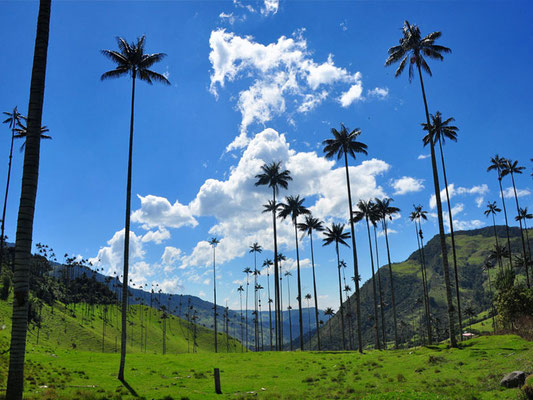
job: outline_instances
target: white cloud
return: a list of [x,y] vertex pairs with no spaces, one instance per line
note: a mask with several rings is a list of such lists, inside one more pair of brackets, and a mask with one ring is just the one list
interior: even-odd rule
[[161,258],[162,265],[164,266],[165,272],[169,272],[173,271],[177,263],[182,259],[183,255],[181,249],[174,247],[170,246],[166,246],[164,250],[163,254]]
[[[504,190],[504,197],[507,198],[514,198],[515,194],[514,193],[513,187],[512,186],[505,189]],[[518,189],[516,190],[517,194],[517,197],[523,197],[528,196],[531,194],[530,190],[526,189]]]
[[391,185],[395,190],[394,195],[402,195],[408,193],[421,191],[424,187],[423,183],[423,179],[419,179],[405,176],[401,178],[391,181]]
[[362,92],[363,90],[361,81],[352,85],[349,90],[343,93],[342,94],[339,99],[340,104],[345,108],[351,105],[354,101],[363,99],[362,98]]
[[222,12],[219,15],[219,19],[220,17],[223,21],[227,21],[230,25],[233,25],[237,19],[235,15],[232,13],[228,13]]
[[[448,190],[450,199],[455,196],[460,195],[478,195],[478,197],[485,194],[489,192],[489,187],[485,184],[474,186],[470,188],[461,187],[457,187],[457,189],[453,183],[448,185]],[[433,209],[436,207],[436,197],[433,193],[430,198],[430,208]],[[442,203],[446,202],[446,193],[445,189],[442,189],[440,195]]]
[[339,24],[339,25],[344,32],[345,32],[349,29],[348,28],[346,21],[344,21]]
[[130,221],[142,224],[145,229],[156,227],[163,228],[161,227],[179,228],[183,226],[196,226],[198,223],[192,215],[188,207],[176,201],[173,205],[165,198],[153,195],[143,196],[137,195],[141,201],[141,208],[132,213]]
[[368,91],[368,97],[375,97],[379,99],[384,99],[388,97],[389,93],[389,89],[387,88],[381,88],[377,87],[373,89]]
[[160,287],[164,293],[177,293],[177,292],[182,290],[183,288],[183,284],[182,280],[178,277],[172,277],[174,278],[165,279],[161,282],[158,283]]
[[261,10],[261,14],[266,16],[273,15],[277,13],[279,8],[279,0],[264,0],[264,5],[262,9]]
[[430,154],[421,154],[416,158],[419,160],[421,160],[426,159],[430,157]]
[[161,244],[163,242],[162,241],[170,239],[170,233],[167,229],[163,228],[159,228],[158,230],[154,231],[149,231],[145,234],[143,235],[142,240],[144,242],[153,242],[157,244]]
[[476,206],[479,208],[481,208],[484,202],[484,197],[482,196],[475,198]]
[[[241,79],[249,81],[247,88],[239,91],[237,106],[242,116],[240,134],[226,149],[230,150],[245,147],[250,140],[247,134],[248,128],[254,123],[262,126],[276,117],[285,114],[289,123],[294,122],[291,116],[294,112],[308,112],[327,98],[334,89],[338,91],[342,86],[351,85],[349,89],[337,99],[346,107],[361,97],[363,91],[361,74],[359,72],[351,73],[344,69],[335,65],[331,53],[325,62],[316,62],[311,58],[306,41],[301,34],[305,31],[301,30],[290,37],[282,36],[275,42],[265,45],[257,42],[250,36],[240,36],[222,29],[211,31],[209,43],[211,48],[209,57],[212,67],[210,90],[217,98],[219,89],[224,88],[226,83]],[[286,101],[289,97],[292,101]]]

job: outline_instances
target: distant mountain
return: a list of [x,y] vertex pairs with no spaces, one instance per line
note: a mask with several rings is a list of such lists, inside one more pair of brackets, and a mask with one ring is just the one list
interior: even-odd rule
[[[477,314],[490,309],[490,298],[487,274],[481,268],[494,246],[494,231],[492,226],[485,228],[455,232],[459,282],[463,315],[463,328],[467,327],[468,318],[463,314],[466,307],[471,306]],[[419,301],[423,299],[420,266],[420,255],[418,250],[410,255],[407,260],[392,265],[400,342],[406,342],[423,333],[419,326],[423,308]],[[431,313],[439,334],[443,339],[447,334],[447,309],[439,236],[435,235],[424,247],[427,269]],[[361,325],[364,346],[371,346],[375,345],[374,315],[372,278],[362,285],[360,290],[361,306]],[[393,318],[391,301],[388,265],[384,265],[379,269],[384,293],[386,336],[389,346],[393,343]],[[326,349],[341,349],[342,338],[340,324],[340,315],[336,314],[321,330],[321,342]],[[515,256],[521,253],[520,231],[518,228],[510,227],[510,232],[512,252]],[[455,290],[450,238],[447,234],[448,251],[454,303],[455,305]],[[501,244],[506,242],[506,226],[497,226],[497,234]],[[353,294],[350,298],[350,311],[355,317],[355,298]],[[311,341],[310,347],[317,348],[316,334]],[[359,268],[370,270],[370,265],[359,264]],[[493,283],[497,272],[496,268],[491,271]],[[413,247],[416,247],[416,238],[413,234]],[[378,325],[381,333],[381,317],[379,317]],[[385,254],[380,254],[380,260],[386,259]],[[352,325],[355,333],[355,320]],[[367,244],[361,242],[360,247]],[[349,309],[346,302],[344,308]],[[529,237],[533,238],[531,230]]]

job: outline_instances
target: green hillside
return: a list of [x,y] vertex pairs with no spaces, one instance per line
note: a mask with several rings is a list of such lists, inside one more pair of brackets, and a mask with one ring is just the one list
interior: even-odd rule
[[[28,333],[28,346],[42,346],[52,353],[58,349],[73,349],[84,351],[113,353],[120,349],[120,312],[115,305],[111,306],[79,304],[72,304],[67,308],[63,303],[55,303],[54,307],[43,304],[42,310],[34,306],[34,313],[41,316],[42,323],[32,322]],[[130,307],[128,321],[128,352],[163,354],[163,325],[166,324],[166,353],[214,352],[213,331],[171,315],[163,321],[162,312],[146,306],[134,305]],[[0,352],[8,347],[10,331],[11,302],[0,301]],[[220,352],[230,352],[241,351],[241,343],[231,338],[227,341],[225,333],[219,332],[218,340]],[[196,330],[196,344],[193,342]]]
[[[491,307],[487,273],[481,268],[494,246],[494,232],[492,227],[480,229],[456,232],[456,240],[457,258],[462,309],[471,306],[477,314],[486,318]],[[414,251],[407,260],[392,265],[400,342],[412,345],[419,344],[422,332],[420,321],[424,306],[416,300],[423,298],[419,251]],[[424,250],[426,260],[431,312],[435,329],[434,335],[442,339],[446,338],[447,318],[444,279],[441,260],[439,239],[436,235],[425,245]],[[361,286],[361,320],[363,340],[365,347],[371,347],[375,344],[372,280],[370,279]],[[380,272],[385,304],[385,323],[387,342],[393,343],[393,320],[388,265],[383,265],[382,260],[386,259],[386,254],[380,254]],[[340,322],[340,315],[336,315],[320,329],[323,346],[327,349],[340,349],[342,340]],[[514,256],[521,253],[520,232],[519,228],[510,228],[511,244]],[[451,250],[451,238],[447,235],[452,283],[455,282]],[[506,231],[504,226],[497,226],[497,232],[501,245],[506,239]],[[350,311],[355,316],[355,298],[353,294],[350,299]],[[519,267],[517,279],[523,281],[526,275]],[[491,281],[494,282],[497,272],[497,267],[491,270]],[[463,328],[466,328],[470,320],[463,316]],[[359,264],[359,269],[370,269],[370,265]],[[316,349],[316,334],[311,341],[312,347]],[[453,285],[452,293],[455,304],[455,285]],[[485,332],[490,324],[486,323],[483,326]],[[413,245],[416,246],[416,240],[413,234]],[[481,318],[474,318],[474,322],[478,322]],[[348,302],[343,306],[348,310]],[[381,334],[381,316],[379,322]],[[351,323],[355,331],[355,322]],[[394,242],[394,235],[389,239]],[[346,334],[350,327],[346,326]],[[529,236],[533,237],[531,231]],[[332,334],[330,340],[330,329]]]

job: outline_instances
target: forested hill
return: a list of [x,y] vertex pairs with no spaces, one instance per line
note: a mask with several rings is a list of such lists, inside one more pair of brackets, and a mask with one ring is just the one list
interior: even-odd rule
[[[470,306],[477,315],[490,309],[490,299],[487,274],[482,268],[495,244],[494,230],[491,226],[485,228],[455,232],[461,305],[463,312],[463,328],[467,328],[469,320],[463,311]],[[413,344],[419,341],[423,332],[421,328],[421,317],[423,310],[423,291],[421,273],[420,254],[417,249],[405,261],[392,264],[393,278],[397,312],[398,328],[400,342]],[[447,320],[444,278],[442,266],[439,236],[435,235],[424,247],[427,270],[430,303],[434,335],[444,339],[447,334]],[[375,342],[373,292],[372,278],[361,286],[361,322],[364,346],[373,346]],[[388,265],[383,265],[382,260],[386,259],[386,254],[380,254],[381,267],[379,271],[384,297],[385,333],[388,344],[393,343],[393,318]],[[340,312],[321,328],[322,347],[333,349],[342,348]],[[520,229],[512,227],[510,233],[513,256],[521,254]],[[446,236],[452,285],[455,281],[452,257],[450,235]],[[500,245],[506,244],[507,239],[505,226],[497,226],[496,231]],[[349,300],[349,313],[355,317],[355,294]],[[345,324],[346,339],[348,343],[350,324],[346,319]],[[525,279],[525,272],[518,267],[518,279]],[[310,342],[313,348],[317,348],[317,339],[315,334]],[[491,270],[492,283],[496,277],[497,267]],[[370,265],[360,264],[359,269],[370,270]],[[378,325],[381,335],[381,316],[378,316]],[[452,292],[455,305],[455,288],[453,284]],[[413,247],[416,247],[416,238],[413,234]],[[355,320],[350,322],[355,333]],[[533,232],[529,230],[530,242],[533,237]],[[343,306],[348,311],[348,301]],[[388,239],[394,242],[394,235]],[[378,279],[376,273],[376,287]],[[366,245],[361,242],[360,246]]]

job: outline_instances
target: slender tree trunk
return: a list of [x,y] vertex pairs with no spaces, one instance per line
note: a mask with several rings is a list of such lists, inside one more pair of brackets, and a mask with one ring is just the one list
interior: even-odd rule
[[296,254],[297,258],[297,277],[298,297],[299,315],[299,319],[300,347],[301,351],[304,351],[303,323],[302,308],[302,304],[301,281],[300,271],[299,254],[298,237],[297,228],[297,218],[295,218],[293,222],[294,226],[295,234]]
[[[425,256],[424,245],[422,234],[422,231],[420,221],[419,222],[419,228],[420,228],[419,232],[421,248],[422,264],[425,283],[426,289],[427,303],[427,307],[428,323],[430,327],[430,333],[431,331],[431,311],[429,291],[429,282],[427,276],[427,269]],[[433,337],[432,333],[431,336],[429,340],[432,341],[432,335]]]
[[344,151],[345,165],[346,176],[347,184],[348,195],[349,209],[349,218],[351,229],[352,248],[353,254],[355,284],[356,306],[357,333],[358,341],[358,350],[361,354],[363,351],[362,339],[361,332],[361,322],[360,303],[359,280],[357,253],[355,237],[355,231],[354,224],[352,216],[353,211],[350,184],[347,155]]
[[290,343],[290,351],[293,351],[293,346],[292,329],[291,310],[291,305],[290,300],[291,298],[290,293],[290,289],[289,278],[287,275],[287,281],[288,295],[288,299],[289,323]]
[[255,316],[254,320],[255,336],[255,350],[259,352],[259,328],[258,321],[259,323],[258,317],[259,319],[258,308],[257,277],[256,254],[255,252],[254,254],[254,304]]
[[368,216],[365,217],[367,228],[369,244],[371,264],[372,274],[373,295],[374,309],[375,331],[376,349],[380,350],[381,349],[379,337],[378,316],[377,296],[375,272],[374,267],[373,254]]
[[[493,214],[492,212],[493,226],[495,238],[496,248],[500,247],[499,246],[497,232],[496,228],[494,212]],[[498,257],[499,266],[500,268],[500,272],[503,272],[503,267],[501,257]]]
[[448,188],[447,177],[443,153],[442,142],[439,136],[439,144],[443,174],[445,189],[447,200],[448,213],[449,217],[450,233],[452,246],[452,250],[454,271],[455,283],[457,306],[458,319],[460,334],[460,340],[463,341],[463,333],[462,318],[460,298],[460,293],[458,271],[457,264],[456,249],[453,222],[449,192]]
[[389,271],[390,280],[391,294],[391,298],[393,313],[394,330],[395,344],[395,349],[398,349],[399,347],[397,328],[397,318],[394,289],[393,280],[392,268],[390,254],[388,239],[387,225],[384,218],[382,221],[383,225],[383,229],[385,234],[387,254]]
[[273,187],[273,197],[274,209],[272,212],[273,220],[274,242],[274,267],[275,289],[275,317],[276,339],[276,346],[277,350],[282,351],[282,316],[280,308],[280,296],[279,279],[278,256],[277,240],[276,217],[277,208],[276,205],[276,191]]
[[[279,270],[279,286],[280,306],[280,315],[283,315],[283,309],[284,311],[283,304],[283,287],[282,282],[283,276],[282,265],[281,260],[278,260]],[[281,344],[280,351],[283,351],[284,342],[283,331],[283,327],[281,327]]]
[[379,299],[380,303],[380,307],[382,334],[383,348],[386,349],[387,347],[387,341],[386,337],[384,309],[383,294],[381,280],[381,274],[379,264],[379,253],[378,249],[377,232],[375,224],[374,227],[374,235],[376,251],[376,262],[378,282]]
[[496,331],[495,319],[494,317],[496,313],[494,307],[494,305],[492,295],[492,287],[490,277],[490,271],[491,270],[487,269],[488,280],[489,284],[489,290],[491,298],[492,317],[492,322],[494,334]]
[[502,185],[502,181],[501,172],[499,168],[498,169],[498,179],[503,208],[505,220],[506,228],[507,240],[509,256],[509,267],[512,271],[512,252],[510,240],[510,234],[508,221],[507,216],[506,207],[505,203],[503,190]]
[[213,248],[213,278],[214,300],[214,341],[215,353],[219,352],[218,351],[218,340],[217,335],[218,337],[217,326],[217,310],[216,289],[216,261],[215,259],[216,255],[216,251],[214,246]]
[[[530,288],[531,287],[529,275],[528,259],[525,244],[523,232],[522,222],[521,219],[518,219],[520,228],[522,248],[523,252],[523,261],[525,269],[526,275],[526,280],[528,288]],[[513,187],[515,198],[517,210],[517,215],[520,216],[520,210],[517,193],[515,184],[514,175],[511,171],[511,175]]]
[[[435,195],[436,199],[439,233],[441,248],[443,269],[445,280],[446,298],[448,307],[449,331],[451,347],[457,347],[457,344],[455,332],[455,318],[454,314],[455,310],[453,304],[451,292],[451,286],[447,253],[447,248],[444,227],[442,206],[440,192],[438,173],[433,139],[431,138],[430,148],[431,152],[431,157]],[[428,108],[420,65],[417,65],[425,109],[427,125],[430,125],[430,121]]]
[[341,322],[342,340],[342,344],[343,350],[346,350],[345,337],[344,315],[343,306],[342,289],[341,274],[340,269],[341,267],[339,253],[338,242],[336,242],[336,246],[337,262],[338,269],[339,291],[339,295],[340,305],[339,309],[341,314]]
[[28,114],[28,133],[26,141],[21,193],[17,225],[15,253],[15,270],[13,278],[14,293],[8,379],[7,378],[6,399],[11,400],[22,400],[23,393],[25,352],[28,321],[28,303],[30,264],[35,203],[38,181],[40,146],[40,128],[42,124],[42,112],[44,96],[51,0],[41,0],[39,10],[30,91],[30,96]]
[[1,225],[0,244],[0,273],[2,272],[3,264],[3,259],[5,239],[4,235],[5,231],[5,220],[7,204],[9,188],[10,181],[10,177],[12,162],[12,158],[14,138],[15,133],[16,121],[16,115],[13,115],[12,135],[11,139],[9,159],[8,166],[8,170],[6,188],[3,209]]
[[271,298],[270,291],[269,278],[269,274],[268,270],[269,266],[267,266],[267,279],[268,297],[269,317],[269,331],[270,347],[270,351],[274,350],[273,349],[273,345],[272,338],[273,340],[272,324],[271,305],[271,301],[270,303]]
[[242,298],[242,291],[240,291],[240,326],[241,330],[240,334],[241,340],[241,352],[244,352],[243,343],[244,343],[243,332],[243,317]]
[[529,238],[528,231],[527,223],[525,217],[524,220],[524,228],[526,235],[526,239],[529,256],[529,261],[531,261],[532,257],[531,251]]
[[310,235],[311,252],[312,260],[312,267],[313,281],[313,285],[315,305],[315,312],[317,331],[317,341],[318,351],[322,350],[321,349],[320,334],[319,321],[318,300],[316,284],[315,271],[314,258],[313,243],[313,239],[312,232],[311,230]]
[[246,305],[245,312],[246,310],[245,317],[245,326],[246,348],[248,352],[249,343],[248,342],[249,339],[248,336],[248,298],[249,280],[249,276],[247,272],[246,274],[246,280],[247,278],[246,287]]
[[417,223],[415,219],[415,228],[420,258],[421,271],[423,290],[424,300],[424,304],[426,319],[426,326],[428,338],[428,344],[431,344],[432,340],[431,335],[430,316],[429,311],[429,303],[427,291],[427,287],[423,261],[422,254],[421,242],[419,236]]

